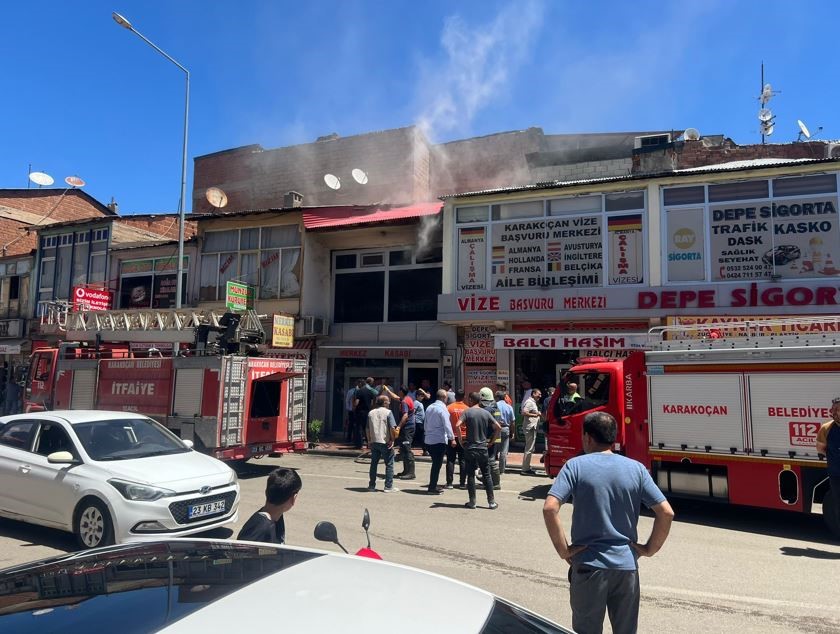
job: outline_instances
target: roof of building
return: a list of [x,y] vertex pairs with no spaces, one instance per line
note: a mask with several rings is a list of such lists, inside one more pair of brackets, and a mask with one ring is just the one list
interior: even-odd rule
[[530,191],[547,190],[568,188],[583,185],[637,181],[671,177],[686,174],[701,174],[721,172],[736,172],[753,170],[768,167],[780,167],[809,164],[832,163],[840,163],[840,158],[825,158],[821,159],[754,159],[679,170],[672,170],[653,173],[642,173],[600,178],[565,181],[548,181],[525,185],[496,188],[470,192],[442,195],[439,200],[446,200]]
[[435,215],[441,212],[442,206],[440,202],[434,201],[399,207],[388,207],[376,206],[349,208],[345,207],[337,208],[333,207],[313,208],[304,211],[303,218],[304,225],[307,230],[318,230],[331,229],[339,227],[346,228],[356,226],[413,220],[425,216]]

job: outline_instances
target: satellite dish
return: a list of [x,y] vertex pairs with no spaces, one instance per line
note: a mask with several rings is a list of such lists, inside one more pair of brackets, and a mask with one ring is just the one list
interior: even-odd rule
[[811,137],[811,134],[805,123],[801,120],[797,120],[797,123],[800,130],[801,135],[808,139]]
[[767,83],[763,86],[762,92],[759,98],[761,105],[766,104],[772,98],[773,92],[771,84]]
[[351,173],[354,180],[358,183],[362,185],[367,184],[368,180],[368,176],[365,171],[357,168],[354,168]]
[[339,177],[329,173],[324,175],[324,181],[328,187],[334,190],[340,189],[341,185]]
[[761,108],[758,113],[758,119],[763,122],[769,122],[773,117],[772,111],[766,108]]
[[695,141],[700,139],[700,135],[699,131],[695,128],[689,128],[685,130],[683,137],[687,140]]
[[69,176],[65,178],[65,183],[70,187],[84,187],[86,183],[83,179],[77,176]]
[[36,171],[29,174],[29,180],[34,183],[40,186],[49,186],[54,183],[54,179],[49,175],[43,172]]
[[762,125],[762,134],[769,136],[773,134],[774,130],[774,124],[770,123],[765,123],[767,124]]
[[219,209],[224,207],[227,205],[228,201],[226,194],[219,188],[215,187],[211,187],[206,190],[205,195],[207,200],[214,208]]

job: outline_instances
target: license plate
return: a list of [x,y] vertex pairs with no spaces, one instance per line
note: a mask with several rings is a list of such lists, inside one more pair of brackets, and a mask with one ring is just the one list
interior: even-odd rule
[[212,502],[189,506],[188,511],[188,517],[192,518],[216,514],[224,512],[226,505],[224,499]]
[[256,445],[251,445],[250,450],[252,454],[256,454],[267,453],[271,452],[272,448],[272,444],[258,444]]

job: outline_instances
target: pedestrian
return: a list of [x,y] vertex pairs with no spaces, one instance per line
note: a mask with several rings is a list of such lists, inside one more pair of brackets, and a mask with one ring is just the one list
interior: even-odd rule
[[452,386],[451,382],[447,381],[443,381],[443,389],[445,389],[447,396],[446,405],[448,406],[456,402],[456,396]]
[[284,514],[294,506],[298,494],[302,487],[302,480],[295,470],[283,467],[275,468],[268,476],[265,493],[265,504],[247,520],[237,536],[237,540],[284,544],[285,540],[285,529]]
[[361,381],[360,379],[356,384],[350,386],[345,395],[344,404],[345,402],[345,438],[346,442],[353,442],[355,422],[354,405],[356,391],[357,387],[360,387]]
[[395,419],[390,409],[390,398],[385,395],[378,395],[375,402],[375,408],[371,410],[368,416],[368,425],[367,429],[371,459],[368,491],[376,491],[377,469],[381,458],[385,464],[385,492],[394,492],[398,490],[393,486],[394,472],[394,442],[397,436]]
[[419,446],[422,450],[422,455],[429,456],[425,443],[425,406],[423,402],[428,396],[422,388],[418,388],[415,393],[414,402],[414,415],[415,425],[414,446]]
[[400,388],[400,408],[401,416],[400,421],[397,427],[398,440],[403,467],[403,471],[396,477],[407,480],[415,479],[415,461],[412,449],[412,443],[415,431],[415,405],[414,401],[408,394],[408,389],[405,385]]
[[[604,412],[592,412],[585,417],[583,425],[583,447],[586,454],[572,458],[562,468],[548,494],[543,511],[547,531],[557,553],[569,566],[570,599],[574,631],[580,634],[601,633],[606,610],[615,634],[632,634],[637,632],[640,594],[637,558],[654,556],[666,541],[674,514],[671,507],[643,464],[612,452],[617,433],[617,424],[612,416]],[[655,517],[651,535],[645,543],[638,543],[637,527],[641,503],[650,508]],[[560,506],[574,498],[570,543],[567,539],[559,513]]]
[[500,433],[501,439],[498,456],[500,474],[505,473],[510,444],[510,439],[515,430],[515,413],[511,405],[505,402],[505,393],[500,390],[495,393],[496,402],[501,415],[501,419],[500,423],[501,427]]
[[412,400],[416,400],[416,386],[414,382],[409,382],[408,385],[407,394]]
[[496,383],[496,391],[501,391],[505,394],[504,400],[508,405],[513,406],[513,401],[508,392],[506,384],[502,383]]
[[374,378],[368,377],[358,385],[354,397],[354,410],[356,418],[354,429],[354,444],[356,449],[361,449],[366,439],[367,419],[368,413],[372,408],[377,395],[374,387]]
[[459,488],[464,488],[466,483],[466,471],[463,445],[461,444],[459,431],[461,414],[469,407],[465,400],[465,394],[464,389],[460,388],[455,391],[455,402],[447,406],[451,424],[455,438],[455,442],[454,447],[451,443],[446,450],[446,483],[445,488],[452,489],[454,485],[454,475],[456,462],[459,468]]
[[521,471],[521,475],[535,475],[535,471],[530,466],[531,459],[534,452],[537,434],[541,416],[538,404],[541,394],[539,389],[535,388],[530,391],[529,397],[523,401],[521,408],[523,432],[525,437],[525,443],[523,459]]
[[832,419],[822,425],[818,431],[816,441],[816,450],[818,454],[823,454],[826,458],[830,489],[828,495],[833,495],[834,507],[833,511],[836,515],[834,526],[840,525],[840,396],[832,399],[830,412]]
[[[501,436],[500,433],[496,435],[495,442],[488,447],[488,456],[493,485],[494,489],[501,489],[501,485],[500,481],[501,475],[498,459],[499,450],[501,446]],[[501,426],[502,422],[502,416],[494,397],[494,393],[487,387],[482,387],[479,392],[480,407],[491,414],[496,422]],[[478,478],[481,480],[483,476],[479,474]]]
[[461,415],[459,429],[461,443],[464,448],[467,473],[467,485],[469,500],[464,506],[473,510],[476,506],[476,495],[475,474],[476,468],[481,470],[489,508],[495,510],[498,506],[494,498],[493,484],[489,466],[488,447],[492,446],[500,429],[500,425],[489,412],[481,408],[479,392],[472,392],[469,396],[469,406]]
[[442,389],[436,392],[436,399],[426,411],[425,429],[427,446],[432,462],[428,490],[428,494],[439,494],[438,483],[439,475],[446,450],[449,445],[454,446],[454,436],[449,417],[449,413],[446,406],[447,392]]
[[549,412],[550,402],[556,389],[553,385],[546,388],[546,394],[542,401],[541,406],[541,410],[545,419],[547,420]]

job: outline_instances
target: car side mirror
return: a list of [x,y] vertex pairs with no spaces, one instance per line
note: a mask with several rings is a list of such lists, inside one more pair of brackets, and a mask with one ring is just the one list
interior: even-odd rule
[[192,449],[194,448],[194,443],[192,440],[186,439],[182,439],[182,442],[187,448]]
[[59,451],[51,453],[47,457],[48,463],[53,464],[75,464],[78,462],[71,452],[67,451]]
[[337,545],[346,553],[348,552],[338,540],[337,529],[333,523],[326,521],[319,521],[314,530],[314,536],[317,540],[332,543]]

